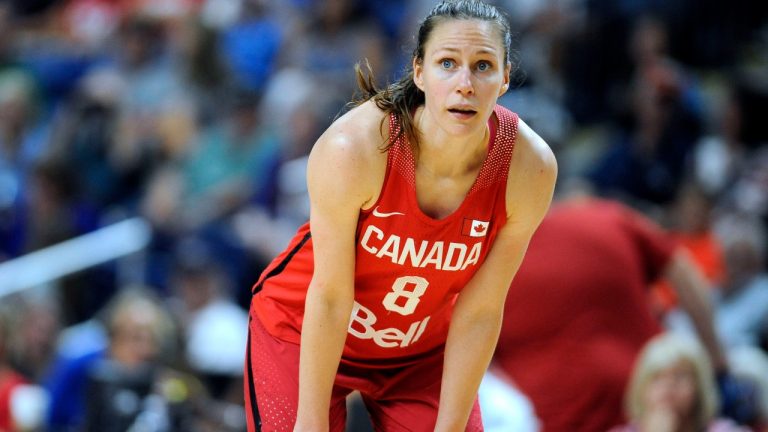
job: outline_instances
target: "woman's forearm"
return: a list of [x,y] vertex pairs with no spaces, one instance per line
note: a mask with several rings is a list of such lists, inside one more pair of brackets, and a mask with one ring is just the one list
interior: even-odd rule
[[454,314],[448,336],[446,347],[438,416],[435,431],[445,432],[452,431],[464,431],[482,378],[489,364],[499,336],[501,324],[501,314],[491,314],[478,318]]
[[299,395],[296,431],[328,431],[330,400],[333,384],[345,341],[353,300],[353,296],[330,296],[324,293],[322,288],[311,284],[307,295],[304,319],[302,327],[299,373]]
[[688,314],[692,321],[700,339],[708,352],[715,368],[721,370],[727,368],[727,360],[719,341],[714,326],[713,307],[709,294],[712,290],[704,276],[696,266],[687,252],[680,249],[673,257],[666,271],[666,277],[672,284],[678,297],[681,308]]

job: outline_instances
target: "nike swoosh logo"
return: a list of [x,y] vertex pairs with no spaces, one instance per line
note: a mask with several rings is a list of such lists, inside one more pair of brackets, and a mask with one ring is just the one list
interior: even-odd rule
[[381,212],[378,211],[378,205],[373,211],[373,216],[383,218],[399,215],[404,215],[404,213],[400,212],[391,212],[387,213]]

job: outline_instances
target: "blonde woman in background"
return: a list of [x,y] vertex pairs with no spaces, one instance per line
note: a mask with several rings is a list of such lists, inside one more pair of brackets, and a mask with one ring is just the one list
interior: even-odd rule
[[716,418],[719,403],[713,370],[705,352],[695,340],[672,333],[663,333],[650,340],[641,352],[635,365],[626,397],[627,414],[630,420],[629,424],[612,429],[611,432],[737,432],[750,430],[741,427],[728,420]]

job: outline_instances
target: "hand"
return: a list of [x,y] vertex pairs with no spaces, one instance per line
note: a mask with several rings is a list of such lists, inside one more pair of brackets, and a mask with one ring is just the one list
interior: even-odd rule
[[679,420],[673,409],[665,407],[660,406],[656,407],[648,407],[643,418],[639,422],[638,427],[641,432],[672,432],[676,430],[678,426]]

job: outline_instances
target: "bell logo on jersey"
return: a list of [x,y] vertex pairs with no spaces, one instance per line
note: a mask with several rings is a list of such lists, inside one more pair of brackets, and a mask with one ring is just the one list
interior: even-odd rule
[[463,221],[462,230],[462,235],[473,237],[485,237],[488,230],[489,222],[465,218]]
[[373,311],[361,305],[355,301],[353,307],[351,318],[348,329],[348,333],[360,339],[372,339],[374,343],[383,348],[406,347],[416,342],[422,335],[431,316],[426,316],[423,320],[412,322],[406,331],[395,328],[376,329],[372,326],[377,322],[377,318]]

